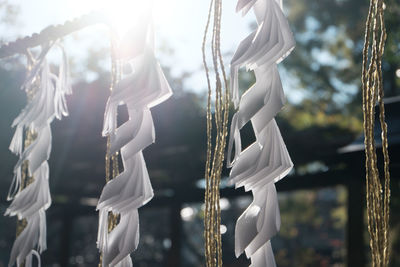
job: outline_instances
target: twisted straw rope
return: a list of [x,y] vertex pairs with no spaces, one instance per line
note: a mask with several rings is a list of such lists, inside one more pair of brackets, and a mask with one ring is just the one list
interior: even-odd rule
[[[20,192],[26,188],[30,184],[34,181],[34,177],[29,175],[29,161],[24,161],[21,167],[21,185],[18,192]],[[33,130],[27,129],[25,132],[24,143],[24,148],[28,147],[34,142],[37,137],[37,133]],[[16,238],[20,235],[26,227],[28,223],[25,218],[21,219],[17,218],[16,229]],[[28,74],[32,69],[34,64],[34,60],[32,55],[29,50],[26,50],[27,64],[27,68]],[[31,89],[25,91],[27,97],[29,103],[33,98],[35,89]],[[35,80],[35,86],[40,86],[40,79]],[[25,266],[25,261],[20,264],[20,267]]]
[[[28,166],[28,161],[26,161],[22,164],[21,173],[21,185],[19,189],[19,193],[20,192],[29,185],[33,179],[33,177],[29,177]],[[34,140],[36,138],[36,134],[30,130],[26,130],[25,133],[24,148],[28,147]],[[21,219],[21,220],[17,218],[16,233],[16,237],[18,237],[26,227],[27,223],[26,219]],[[33,66],[33,59],[31,55],[30,55],[28,51],[26,54],[28,63],[27,64],[27,71],[30,72]],[[27,94],[28,101],[31,101],[34,92],[30,91],[26,91],[26,96]],[[36,84],[38,83],[36,80]]]
[[[365,162],[366,172],[366,192],[368,223],[368,229],[370,236],[370,242],[372,265],[375,267],[388,266],[389,262],[389,212],[390,190],[389,156],[388,151],[387,128],[385,121],[385,113],[383,99],[384,95],[382,73],[382,59],[386,37],[386,31],[384,21],[384,4],[383,0],[371,0],[366,22],[365,41],[363,51],[362,84],[363,113],[365,140],[364,139],[366,160]],[[384,162],[384,189],[383,193],[378,171],[376,148],[374,136],[375,112],[374,108],[378,99],[379,105],[379,119],[382,131],[381,137]]]
[[[117,152],[110,157],[109,154],[110,154],[111,146],[110,136],[107,136],[106,152],[105,159],[105,179],[107,183],[112,179],[118,176],[120,172],[119,169],[119,165],[118,161],[119,157],[119,153]],[[115,35],[112,31],[110,34],[111,58],[111,76],[110,89],[109,87],[110,93],[114,89],[121,77],[121,70],[119,62],[116,59],[115,50],[116,52],[116,39]],[[120,215],[116,213],[110,212],[108,214],[108,234],[118,225],[120,219]],[[98,267],[101,267],[103,260],[102,261],[103,256],[100,252],[100,259]]]
[[[203,63],[206,74],[208,89],[207,118],[207,155],[205,171],[205,179],[206,183],[205,196],[205,207],[204,228],[206,267],[222,266],[222,245],[220,228],[221,222],[220,197],[219,189],[224,158],[224,154],[226,143],[228,118],[229,112],[229,91],[227,87],[227,80],[220,48],[221,17],[222,11],[222,0],[211,0],[210,3],[206,25],[204,33],[202,47]],[[211,48],[215,78],[215,124],[216,130],[215,147],[212,146],[212,130],[213,118],[211,108],[212,96],[213,92],[210,79],[209,68],[206,59],[206,53],[207,33],[208,35],[212,14],[213,18]],[[221,79],[221,72],[223,81]]]

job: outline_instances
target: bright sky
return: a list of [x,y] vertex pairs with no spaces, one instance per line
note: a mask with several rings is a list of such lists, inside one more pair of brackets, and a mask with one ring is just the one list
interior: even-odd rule
[[[174,51],[174,56],[170,58],[161,58],[161,61],[172,67],[173,74],[178,75],[183,71],[196,72],[188,81],[186,86],[199,92],[206,88],[205,83],[204,73],[200,71],[202,63],[201,56],[201,43],[208,9],[209,1],[200,0],[155,0],[155,13],[157,30],[156,35],[159,43],[167,43]],[[129,18],[129,10],[137,10],[141,6],[132,6],[132,2],[140,3],[144,1],[100,0],[37,0],[33,1],[19,0],[12,0],[21,7],[20,20],[21,24],[17,31],[10,29],[1,32],[11,41],[19,35],[29,35],[34,32],[38,32],[49,25],[63,23],[68,20],[87,13],[97,8],[99,4],[125,2],[126,7],[119,13]],[[249,14],[244,18],[235,13],[236,0],[223,1],[222,42],[223,53],[233,52],[239,43],[250,31],[249,26],[254,19],[253,14]],[[67,53],[79,58],[85,58],[86,47],[96,44],[104,46],[108,45],[108,39],[104,37],[104,29],[92,27],[81,32],[78,37],[83,40],[78,43],[74,40],[67,40],[66,45]],[[228,54],[225,61],[229,63],[230,58]]]

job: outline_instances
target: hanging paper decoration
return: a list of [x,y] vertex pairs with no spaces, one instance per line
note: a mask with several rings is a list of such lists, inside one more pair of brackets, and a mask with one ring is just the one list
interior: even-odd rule
[[[231,91],[234,104],[237,110],[232,119],[230,137],[228,147],[228,166],[232,168],[230,175],[230,182],[235,184],[236,188],[244,186],[245,190],[253,192],[253,202],[238,219],[235,231],[235,253],[237,257],[244,252],[248,258],[251,258],[251,266],[275,266],[270,240],[280,229],[280,216],[277,195],[274,183],[281,179],[289,173],[293,165],[274,118],[284,104],[285,99],[278,71],[277,64],[281,61],[293,50],[295,43],[287,21],[283,13],[281,0],[238,0],[237,11],[241,11],[244,16],[252,7],[258,23],[258,28],[241,42],[231,61]],[[254,71],[256,80],[255,84],[245,92],[239,100],[238,69],[244,66]],[[240,129],[250,120],[254,130],[256,141],[243,151],[241,146]],[[230,163],[233,146],[235,153],[232,163]]]
[[[153,196],[153,191],[142,151],[144,149],[155,141],[155,131],[150,109],[169,98],[172,92],[159,64],[154,56],[154,34],[151,19],[151,13],[144,12],[144,18],[138,27],[130,31],[119,46],[113,46],[118,50],[114,51],[117,61],[116,66],[122,66],[131,70],[129,74],[124,73],[123,77],[113,87],[105,109],[103,135],[109,137],[110,141],[107,153],[108,158],[114,157],[113,178],[105,185],[98,203],[99,215],[98,247],[102,256],[102,266],[133,266],[129,255],[137,248],[139,240],[139,224],[138,209],[151,200]],[[119,105],[127,105],[129,120],[117,128],[117,110]],[[116,157],[120,151],[123,167],[123,172],[119,174]]]
[[8,200],[13,200],[5,214],[11,216],[18,216],[17,237],[13,245],[10,258],[9,267],[16,263],[19,267],[24,261],[26,266],[31,266],[33,255],[37,256],[40,263],[39,254],[46,250],[46,220],[45,211],[49,208],[51,201],[49,186],[49,171],[48,160],[50,155],[52,138],[50,125],[55,117],[59,119],[68,115],[65,96],[71,92],[68,63],[64,50],[60,45],[62,52],[62,62],[59,68],[58,76],[51,72],[46,56],[53,44],[42,45],[42,52],[36,60],[28,52],[28,75],[22,87],[27,93],[28,99],[28,104],[14,121],[12,125],[16,130],[9,148],[14,153],[20,157],[14,169],[14,178],[8,196]]

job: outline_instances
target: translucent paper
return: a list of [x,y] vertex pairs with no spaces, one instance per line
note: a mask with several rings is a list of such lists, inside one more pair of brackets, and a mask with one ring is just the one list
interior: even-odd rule
[[[258,28],[241,42],[231,61],[231,89],[234,105],[238,109],[232,119],[228,149],[228,166],[232,168],[230,175],[230,183],[235,184],[236,188],[243,186],[246,191],[253,191],[253,201],[237,221],[235,232],[235,253],[238,258],[244,251],[248,258],[251,258],[251,266],[275,266],[270,240],[280,229],[280,216],[277,195],[274,183],[280,180],[289,173],[293,165],[274,118],[283,106],[285,99],[278,71],[277,64],[281,61],[293,50],[295,43],[290,29],[282,11],[282,5],[280,1],[272,0],[238,0],[237,11],[241,11],[244,16],[252,7],[258,23]],[[256,83],[239,98],[238,71],[242,67],[255,72]],[[242,151],[240,131],[248,121],[252,124],[256,138],[255,142]],[[231,155],[234,148],[235,154]]]
[[[25,260],[25,266],[32,266],[32,256],[36,256],[40,262],[39,254],[46,250],[46,217],[45,212],[51,204],[51,198],[49,188],[49,167],[47,162],[50,156],[52,138],[50,125],[55,117],[59,119],[68,114],[65,96],[71,92],[68,63],[65,53],[62,47],[62,62],[59,68],[58,75],[52,73],[46,60],[47,53],[52,45],[42,46],[42,52],[38,58],[34,59],[30,70],[22,87],[26,91],[33,94],[32,98],[11,125],[16,128],[9,149],[20,157],[14,169],[14,177],[7,200],[13,200],[5,214],[11,216],[18,216],[19,220],[26,219],[27,225],[16,239],[12,248],[9,265],[13,266],[15,262],[19,267]],[[28,175],[34,178],[32,182],[24,188],[21,187],[22,171],[22,165],[28,160]],[[28,147],[24,147],[24,131],[29,131],[37,136]]]
[[[139,222],[138,209],[152,199],[153,191],[142,151],[144,149],[155,141],[155,132],[150,108],[168,99],[172,93],[168,83],[154,55],[153,32],[151,20],[145,20],[140,23],[140,27],[133,28],[122,41],[117,52],[122,63],[130,66],[132,72],[125,75],[112,91],[107,103],[104,119],[103,136],[110,136],[110,156],[120,151],[123,165],[123,172],[106,184],[103,190],[97,206],[100,212],[98,238],[97,244],[102,254],[102,266],[133,266],[129,254],[137,248],[139,240]],[[116,129],[118,105],[126,105],[128,109],[129,119]],[[120,215],[120,220],[116,227],[108,233],[108,212]],[[143,17],[151,18],[151,13]]]

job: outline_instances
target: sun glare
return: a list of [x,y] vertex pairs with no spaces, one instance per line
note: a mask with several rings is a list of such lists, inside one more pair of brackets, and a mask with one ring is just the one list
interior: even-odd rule
[[175,1],[155,0],[88,0],[84,1],[79,1],[80,4],[74,5],[74,13],[78,16],[93,11],[99,11],[105,15],[112,25],[118,32],[121,37],[125,32],[145,18],[142,16],[147,13],[146,9],[152,9],[153,19],[155,24],[162,25],[167,20],[173,19],[173,12],[175,5]]

